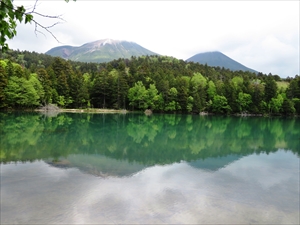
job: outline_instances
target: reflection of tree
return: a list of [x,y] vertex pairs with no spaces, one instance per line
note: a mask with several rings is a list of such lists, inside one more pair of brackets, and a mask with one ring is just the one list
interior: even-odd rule
[[[1,153],[1,159],[8,159],[13,158],[13,161],[21,160],[26,155],[35,155],[34,147],[38,142],[40,140],[41,132],[44,129],[43,124],[40,123],[39,118],[36,114],[29,115],[18,115],[12,122],[12,117],[7,114],[0,114],[1,128],[0,127],[1,133],[1,143],[0,147]],[[38,152],[40,149],[37,149]]]
[[158,132],[160,132],[162,125],[155,117],[149,117],[151,118],[146,117],[143,115],[139,115],[137,116],[129,119],[129,123],[126,127],[127,132],[129,136],[131,136],[136,143],[141,143],[141,141],[145,138],[143,137],[147,137],[146,140],[148,142],[154,142],[154,140]]
[[15,113],[5,114],[0,114],[1,162],[22,161],[50,158],[57,159],[61,157],[66,157],[71,154],[99,154],[108,156],[115,159],[126,159],[131,162],[138,162],[147,165],[173,163],[182,160],[188,161],[236,154],[245,155],[264,152],[274,152],[280,148],[293,151],[299,155],[299,134],[300,120],[295,118],[244,118],[208,116],[204,117],[193,115],[178,115],[174,114],[166,115],[153,115],[149,117],[142,114],[60,114],[56,117],[46,117],[40,114],[32,113]]

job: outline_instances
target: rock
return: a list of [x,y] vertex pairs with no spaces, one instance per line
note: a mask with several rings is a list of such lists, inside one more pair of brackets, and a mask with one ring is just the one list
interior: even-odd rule
[[145,114],[149,116],[150,115],[152,115],[152,110],[148,109],[147,108],[144,112]]

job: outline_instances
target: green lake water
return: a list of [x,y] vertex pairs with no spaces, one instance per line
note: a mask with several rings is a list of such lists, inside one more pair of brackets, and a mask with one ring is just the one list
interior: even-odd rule
[[164,115],[156,114],[149,116],[142,114],[81,114],[63,113],[56,115],[45,115],[37,113],[0,113],[0,157],[1,167],[0,224],[299,224],[299,192],[300,118],[225,117],[190,115]]

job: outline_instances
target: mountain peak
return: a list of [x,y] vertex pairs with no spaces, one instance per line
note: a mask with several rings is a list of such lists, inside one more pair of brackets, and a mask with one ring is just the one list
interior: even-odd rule
[[104,46],[106,44],[117,44],[121,42],[125,42],[122,40],[116,40],[108,38],[104,39],[103,39],[87,43],[85,45],[91,44],[93,45]]
[[207,52],[199,53],[191,57],[186,60],[188,62],[197,62],[201,64],[207,64],[208,66],[217,67],[223,67],[227,69],[229,69],[233,71],[239,71],[239,70],[252,72],[256,73],[258,72],[245,66],[227,56],[221,52],[219,51],[213,51],[211,52]]
[[120,58],[130,58],[131,56],[154,55],[158,55],[158,54],[144,48],[136,43],[122,40],[116,40],[108,38],[102,39],[84,44],[78,47],[68,46],[62,46],[53,48],[45,53],[52,56],[58,56],[63,58],[72,60],[76,61],[91,62],[108,62]]

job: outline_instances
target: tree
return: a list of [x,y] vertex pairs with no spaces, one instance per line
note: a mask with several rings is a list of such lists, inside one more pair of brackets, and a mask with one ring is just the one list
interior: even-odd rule
[[270,100],[269,105],[269,109],[271,113],[278,113],[282,110],[281,109],[284,99],[281,94],[278,94],[276,98],[275,97]]
[[182,111],[186,111],[187,110],[188,98],[188,89],[189,84],[188,81],[188,77],[179,77],[177,80],[177,86],[176,88],[178,92],[177,100]]
[[250,94],[252,97],[252,103],[249,109],[250,112],[255,113],[264,113],[266,110],[266,102],[262,100],[264,100],[264,86],[261,82],[261,81],[257,79],[250,82],[248,90]]
[[73,101],[72,106],[76,108],[78,108],[78,106],[80,106],[88,99],[85,99],[85,93],[84,95],[85,90],[82,88],[84,87],[83,82],[83,77],[78,73],[72,73],[70,76],[70,80],[69,84],[70,90],[70,97],[71,97]]
[[178,109],[179,109],[179,105],[177,101],[178,92],[176,88],[175,87],[171,87],[173,88],[170,88],[169,93],[168,102],[166,102],[165,107],[165,111],[174,111]]
[[91,88],[90,94],[91,102],[94,107],[103,108],[107,108],[107,101],[109,96],[108,91],[109,87],[107,86],[109,85],[107,79],[108,75],[108,71],[106,70],[105,70],[100,73],[97,73],[92,83]]
[[158,108],[158,100],[159,102],[158,90],[157,90],[155,85],[154,84],[150,84],[150,86],[148,90],[147,91],[147,99],[146,99],[148,107],[152,109],[152,110],[156,110],[154,109]]
[[38,79],[38,75],[34,73],[32,74],[30,74],[30,76],[29,81],[31,85],[32,85],[38,96],[38,100],[43,99],[44,99],[44,93],[45,95],[44,89],[42,85]]
[[137,81],[139,82],[135,83],[134,87],[130,88],[128,92],[128,96],[130,103],[128,103],[134,107],[136,107],[139,109],[146,109],[148,106],[146,102],[147,95],[147,91],[145,87],[141,81]]
[[7,77],[6,71],[5,69],[6,63],[4,61],[0,61],[0,108],[4,108],[5,106],[5,94],[4,90],[6,87],[8,82]]
[[89,109],[90,105],[90,98],[89,91],[91,86],[90,75],[88,73],[84,73],[82,77],[83,81],[82,82],[82,86],[80,87],[79,96],[79,102],[81,106],[87,106]]
[[41,68],[37,70],[38,79],[43,87],[44,91],[44,98],[42,100],[45,105],[49,103],[51,103],[52,99],[51,101],[52,94],[51,81],[47,72],[44,68]]
[[216,88],[216,87],[213,81],[210,80],[208,83],[208,87],[207,92],[208,96],[208,100],[213,100],[213,98],[216,94],[217,93]]
[[276,97],[277,89],[277,84],[273,77],[269,75],[269,76],[266,77],[265,84],[265,100],[268,104],[271,100],[271,99]]
[[[8,50],[7,39],[13,39],[17,34],[16,27],[17,29],[17,22],[24,22],[25,24],[33,22],[35,26],[35,33],[43,33],[38,29],[40,28],[51,34],[52,37],[59,41],[55,36],[50,29],[59,23],[61,21],[64,19],[59,16],[55,16],[45,15],[40,13],[36,11],[36,8],[38,0],[35,1],[34,6],[30,10],[26,10],[24,6],[17,6],[13,4],[13,0],[1,0],[0,3],[0,45],[3,52]],[[36,20],[36,16],[46,17],[46,18],[58,20],[58,21],[49,26],[45,26]],[[69,0],[64,1],[69,2]]]
[[[192,96],[193,101],[187,100],[190,102],[188,107],[193,106],[194,111],[198,112],[202,111],[205,107],[206,99],[207,92],[206,91],[207,81],[205,77],[200,73],[194,73],[194,74],[190,81],[190,86],[191,84],[190,91]],[[188,109],[189,113],[190,112],[189,110],[191,109]],[[191,103],[192,101],[193,103],[193,104]]]
[[240,113],[241,112],[248,111],[249,108],[251,103],[252,103],[251,95],[246,93],[240,92],[239,92],[237,101]]
[[118,97],[119,95],[119,101],[118,108],[122,108],[125,109],[127,103],[126,103],[129,87],[127,81],[127,75],[125,71],[123,71],[118,74],[117,83],[118,81],[118,93],[119,91]]
[[294,109],[294,105],[293,101],[285,98],[282,104],[281,112],[285,115],[292,114],[294,114],[296,111],[295,107]]
[[296,111],[296,113],[300,114],[300,99],[298,98],[293,98],[292,101],[294,105],[294,107]]
[[56,89],[59,96],[65,96],[65,98],[68,98],[69,96],[69,91],[68,76],[70,76],[72,72],[69,68],[68,62],[58,57],[56,57],[53,64],[52,65],[53,72],[54,72],[57,83],[56,87],[53,87]]
[[4,91],[7,105],[10,107],[18,108],[19,107],[31,107],[38,106],[39,104],[39,98],[38,92],[34,87],[34,80],[29,81],[24,78],[19,78],[15,76],[14,76],[9,79],[8,84]]
[[231,110],[230,106],[228,104],[227,100],[225,96],[215,95],[217,96],[214,96],[212,103],[212,111],[215,113],[229,113]]
[[187,111],[190,113],[191,112],[193,107],[194,99],[192,96],[189,96],[187,102]]
[[286,91],[289,98],[300,98],[300,76],[296,76],[295,78],[291,80],[289,86]]

